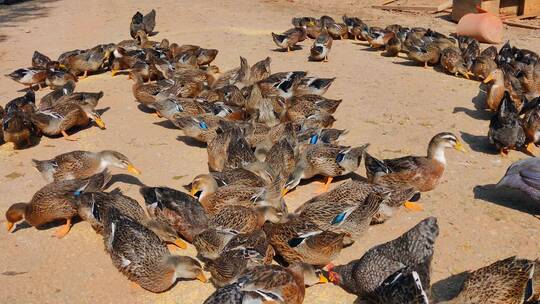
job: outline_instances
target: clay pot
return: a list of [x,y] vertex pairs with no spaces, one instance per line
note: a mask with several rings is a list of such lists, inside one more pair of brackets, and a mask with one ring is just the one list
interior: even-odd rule
[[499,44],[502,40],[503,25],[501,19],[496,15],[489,13],[484,13],[474,14],[470,13],[463,16],[458,23],[456,31],[458,35],[463,35],[472,37],[481,42],[495,44]]

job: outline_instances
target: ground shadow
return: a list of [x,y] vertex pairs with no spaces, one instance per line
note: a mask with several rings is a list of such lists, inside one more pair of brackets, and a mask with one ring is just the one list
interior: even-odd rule
[[167,129],[178,129],[178,127],[173,124],[170,120],[162,120],[164,121],[155,122],[152,124],[157,125],[163,127]]
[[42,0],[38,1],[26,0],[5,0],[3,4],[0,4],[0,27],[14,27],[20,24],[22,24],[34,19],[39,18],[47,17],[51,8],[48,4],[58,1],[56,0]]
[[482,185],[476,186],[473,190],[475,199],[479,199],[498,205],[536,216],[540,215],[540,205],[529,197],[524,193],[518,190],[505,187],[497,187],[493,184],[486,185]]
[[135,176],[127,174],[116,174],[111,177],[111,179],[107,185],[106,188],[112,187],[116,182],[120,182],[122,183],[140,186],[144,186],[144,184]]
[[485,92],[482,90],[483,84],[480,84],[479,90],[477,95],[472,98],[471,102],[473,103],[475,110],[463,107],[455,107],[453,113],[457,113],[462,112],[466,114],[472,118],[482,120],[490,120],[493,115],[493,113],[485,109],[485,101],[487,97]]
[[497,152],[495,148],[489,141],[488,137],[485,135],[475,135],[465,132],[461,131],[461,137],[470,147],[473,151],[485,153],[494,155],[498,153]]
[[[66,224],[66,220],[62,219],[60,219],[42,225],[38,227],[34,227],[27,223],[26,221],[16,224],[15,229],[10,233],[14,233],[20,230],[28,229],[31,228],[35,228],[38,230],[48,230],[54,228],[60,227]],[[72,220],[72,225],[74,225],[82,221],[78,216],[75,216]]]
[[373,52],[377,52],[384,51],[384,49],[377,48],[373,48],[369,46],[368,47],[360,49],[362,51]]
[[[420,67],[424,68],[423,64],[421,64],[412,60],[409,59],[405,61],[394,61],[391,63],[404,66],[415,67],[417,68]],[[427,71],[427,68],[426,69]]]
[[[276,48],[271,50],[271,51],[276,52],[287,53],[287,49],[285,48]],[[302,50],[303,48],[303,47],[299,45],[295,45],[290,48],[291,51],[295,51]]]
[[186,136],[179,136],[178,135],[177,140],[182,142],[189,146],[194,147],[202,148],[206,148],[207,147],[206,143],[200,142],[190,137]]
[[432,284],[431,290],[433,302],[437,303],[442,301],[446,301],[450,300],[456,296],[459,292],[464,281],[468,277],[468,272],[461,272],[463,273],[456,274]]
[[137,106],[137,108],[141,111],[145,113],[151,114],[155,113],[155,110],[148,107],[141,103],[140,102]]

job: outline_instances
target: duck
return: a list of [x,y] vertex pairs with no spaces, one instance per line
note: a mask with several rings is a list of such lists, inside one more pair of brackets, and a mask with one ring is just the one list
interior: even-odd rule
[[[434,245],[439,233],[439,229],[436,217],[428,217],[397,238],[388,242],[378,245],[370,249],[360,258],[343,265],[337,265],[329,264],[325,266],[324,270],[328,271],[328,277],[329,281],[345,290],[347,292],[356,295],[361,298],[371,295],[379,290],[384,282],[398,271],[402,269],[407,272],[416,271],[419,276],[419,280],[424,290],[429,290],[430,286],[430,277],[431,263],[434,252]],[[415,302],[404,302],[407,303],[417,303]]]
[[263,227],[269,241],[278,255],[280,255],[286,263],[291,264],[297,262],[301,262],[316,265],[323,266],[329,263],[333,260],[338,257],[343,247],[351,243],[346,233],[337,233],[330,231],[321,229],[314,223],[306,220],[295,215],[291,214],[278,223],[266,222]]
[[294,95],[297,96],[312,94],[315,95],[324,95],[328,90],[335,80],[335,77],[331,78],[306,77],[301,79],[301,80],[298,86],[295,90]]
[[79,215],[84,221],[88,222],[97,233],[103,235],[104,231],[104,220],[107,216],[106,213],[110,212],[111,208],[118,210],[122,214],[152,230],[163,242],[173,244],[180,248],[184,249],[188,246],[179,238],[178,234],[171,226],[164,222],[151,219],[146,214],[144,210],[137,201],[130,197],[124,195],[118,191],[118,193],[94,192],[86,192],[76,196],[74,203],[75,204]]
[[363,155],[369,144],[355,147],[350,147],[327,145],[315,145],[309,144],[301,154],[298,162],[293,172],[288,178],[284,186],[283,195],[297,186],[302,179],[308,179],[316,175],[321,175],[327,178],[321,190],[326,193],[334,177],[346,175],[358,169]]
[[268,151],[264,156],[264,163],[266,168],[268,168],[264,171],[270,173],[271,177],[270,180],[286,180],[294,170],[296,165],[298,150],[295,145],[295,143],[291,143],[289,139],[284,137],[274,144]]
[[210,114],[197,115],[195,116],[191,115],[179,114],[174,115],[171,121],[175,126],[182,130],[185,136],[192,138],[200,142],[208,144],[217,136],[217,132],[223,125],[229,123],[221,117]]
[[52,107],[52,105],[58,102],[62,97],[73,94],[76,84],[74,81],[68,81],[64,86],[57,88],[53,90],[49,93],[43,96],[40,100],[40,102],[38,108],[40,110],[46,110]]
[[310,265],[300,263],[296,263],[286,268],[278,265],[263,265],[247,268],[236,282],[218,289],[205,300],[204,304],[235,303],[254,302],[252,303],[274,302],[295,304],[299,304],[304,301],[305,293],[305,286],[311,286],[328,282],[328,280],[321,272]]
[[459,74],[468,79],[472,74],[468,70],[465,62],[460,52],[459,48],[455,47],[449,47],[441,51],[440,62],[443,67],[447,72],[456,76]]
[[347,15],[343,15],[342,18],[343,23],[347,26],[349,37],[351,37],[356,41],[360,35],[360,31],[361,32],[363,27],[367,27],[367,26],[362,20],[357,17],[348,17]]
[[386,199],[376,192],[368,193],[364,200],[353,201],[348,197],[353,195],[346,192],[340,197],[341,191],[337,190],[333,190],[324,194],[320,197],[315,197],[301,205],[295,212],[301,218],[314,223],[322,229],[339,233],[346,233],[357,238],[361,237],[367,230],[373,218],[379,212],[380,204]]
[[188,115],[199,115],[206,114],[205,110],[199,102],[194,101],[190,98],[176,98],[172,97],[170,98],[160,99],[148,105],[148,107],[155,110],[158,117],[163,117],[170,120],[174,119],[175,114],[180,113]]
[[302,26],[292,28],[280,34],[275,34],[277,33],[272,32],[272,37],[275,44],[280,48],[289,52],[295,47],[297,43],[304,41],[307,37],[307,31],[306,33],[307,25],[300,25]]
[[484,84],[492,83],[489,87],[486,101],[486,105],[488,109],[493,111],[497,111],[499,107],[506,90],[506,86],[505,77],[502,69],[495,69],[487,75],[487,77],[483,81]]
[[156,12],[153,8],[148,14],[144,15],[137,11],[132,18],[130,25],[130,34],[132,38],[136,38],[136,33],[140,30],[144,31],[147,35],[157,34],[153,31],[155,27],[155,22]]
[[483,50],[480,54],[475,60],[470,69],[474,76],[481,80],[485,79],[497,68],[497,64],[495,61],[497,54],[497,50],[495,46],[491,46]]
[[528,195],[535,200],[540,201],[540,160],[536,157],[531,157],[514,162],[510,167],[509,167],[501,180],[497,183],[496,187],[507,187],[520,190]]
[[172,255],[164,244],[154,232],[126,216],[122,216],[116,209],[112,208],[105,216],[104,242],[106,251],[110,254],[113,265],[130,280],[147,290],[156,293],[168,290],[179,279],[196,279],[202,282],[207,282],[199,262],[191,257]]
[[266,221],[275,222],[279,222],[282,212],[278,211],[274,208],[269,206],[255,207],[243,205],[226,205],[221,207],[217,213],[213,214],[210,218],[209,225],[220,229],[229,229],[239,233],[250,233],[259,230]]
[[526,142],[527,140],[526,135],[519,118],[519,114],[512,100],[508,91],[506,91],[499,106],[498,113],[491,118],[489,127],[488,136],[490,143],[496,147],[498,152],[504,157],[508,155],[510,149],[519,150],[534,155],[532,151],[527,150],[528,147]]
[[132,87],[132,93],[136,100],[144,105],[149,105],[157,101],[157,97],[159,93],[166,89],[173,87],[175,81],[168,80],[164,80],[153,83],[145,84],[141,74],[133,71],[128,76],[135,81]]
[[127,52],[123,47],[117,46],[113,53],[114,58],[111,64],[111,76],[113,77],[120,72],[132,69],[135,65],[145,59],[143,56],[145,54],[139,51]]
[[536,291],[538,282],[533,282],[533,276],[535,269],[539,265],[539,261],[518,258],[514,256],[497,261],[489,265],[468,273],[459,293],[456,297],[448,301],[440,302],[448,304],[466,303],[475,304],[484,303],[503,304],[501,303],[510,304],[533,303],[538,294],[532,295],[530,291],[531,287]]
[[526,102],[520,112],[520,115],[523,115],[522,121],[522,127],[524,131],[527,138],[527,142],[529,143],[528,149],[532,151],[532,145],[540,146],[540,97],[538,97],[533,100]]
[[348,130],[343,129],[325,128],[307,128],[300,131],[297,136],[297,142],[300,144],[310,143],[313,144],[330,144],[337,145],[339,141],[343,139],[348,133]]
[[78,82],[78,78],[74,75],[67,71],[62,70],[50,69],[48,69],[46,75],[45,84],[51,88],[54,89],[59,88],[64,86],[70,82]]
[[332,46],[333,38],[324,30],[317,38],[314,42],[310,50],[309,60],[314,61],[319,61],[328,62],[328,55],[330,51]]
[[265,187],[252,187],[241,185],[231,185],[219,187],[215,180],[204,176],[200,176],[192,181],[190,194],[193,196],[197,195],[199,201],[208,214],[213,215],[217,214],[222,207],[229,205],[242,205],[251,207],[260,206],[268,206],[273,207],[282,212],[287,212],[279,190],[279,182]]
[[38,111],[32,114],[31,119],[33,124],[45,135],[52,136],[61,134],[66,140],[73,141],[78,140],[69,136],[66,131],[67,131],[76,126],[85,127],[92,121],[96,123],[100,129],[105,129],[105,124],[99,114],[94,109],[93,105],[82,106],[72,102],[67,102],[54,105],[50,109],[43,111]]
[[280,96],[286,99],[292,97],[300,84],[302,80],[307,74],[307,72],[301,71],[293,71],[289,72],[281,72],[275,73],[271,75],[267,78],[257,83],[251,88],[250,92],[249,97],[254,97],[252,96],[258,94],[264,97],[273,96]]
[[220,255],[223,251],[226,245],[234,238],[239,234],[235,231],[231,229],[223,229],[211,227],[204,230],[193,237],[192,244],[196,248],[197,252],[197,257],[202,260],[205,261],[218,259]]
[[267,185],[269,179],[267,172],[265,178],[262,177],[249,169],[249,167],[243,168],[226,169],[220,172],[218,171],[211,172],[208,174],[202,174],[195,177],[193,181],[200,178],[203,179],[215,180],[216,184],[220,187],[231,185],[241,185],[253,187],[263,187]]
[[288,105],[287,107],[286,114],[287,118],[291,121],[297,121],[301,119],[306,118],[314,114],[322,112],[326,112],[333,115],[343,100],[335,100],[329,99],[319,95],[308,94],[308,95],[293,96],[287,101]]
[[14,71],[10,73],[5,75],[5,76],[10,78],[15,81],[23,85],[30,87],[30,88],[37,84],[39,86],[44,83],[46,79],[48,74],[47,69],[30,67],[32,68],[21,68]]
[[16,111],[7,112],[3,115],[2,124],[2,138],[4,142],[9,142],[13,143],[15,149],[19,149],[32,146],[32,136],[37,135],[34,127],[31,121],[28,116],[23,112],[19,110],[14,110]]
[[394,37],[396,37],[395,33],[389,30],[372,27],[372,28],[369,29],[369,33],[366,37],[368,42],[369,43],[371,48],[378,49],[384,47],[388,44],[388,41]]
[[59,63],[52,61],[51,58],[40,52],[36,50],[33,54],[32,57],[32,66],[33,68],[37,68],[46,69],[52,66],[56,66],[60,64]]
[[[322,19],[321,22],[322,30],[321,34],[322,34],[326,31],[332,38],[337,39],[346,39],[348,35],[348,28],[346,24],[344,23],[340,23],[336,22],[333,20],[331,21],[327,19]],[[320,36],[315,39],[317,39],[321,36],[319,35]]]
[[97,191],[102,190],[109,181],[111,177],[106,171],[83,179],[77,179],[67,180],[50,183],[40,189],[36,192],[28,203],[16,203],[9,207],[5,214],[8,233],[18,221],[24,220],[31,226],[38,227],[56,220],[62,219],[66,220],[66,224],[57,230],[54,235],[59,238],[61,238],[68,234],[72,224],[72,218],[78,214],[77,209],[73,203],[76,196],[84,192]]
[[35,100],[35,94],[33,90],[28,90],[23,96],[17,97],[9,101],[5,106],[5,111],[7,115],[13,112],[19,112],[22,114],[28,115],[34,113],[36,109]]
[[226,168],[235,168],[242,167],[243,165],[252,163],[256,161],[256,158],[240,128],[236,127],[232,127],[225,130],[217,135],[212,141],[208,143],[207,149],[208,157],[208,162],[209,168],[213,171],[222,171]]
[[[53,103],[48,105],[43,102],[43,99],[40,103],[40,110],[45,110],[53,108],[55,104],[66,103],[73,103],[77,104],[82,107],[90,107],[95,108],[98,104],[99,100],[104,96],[103,90],[99,92],[76,92],[69,94],[64,94]],[[69,83],[62,88],[65,90]]]
[[421,63],[426,69],[429,64],[433,65],[438,63],[440,58],[440,52],[441,54],[440,48],[433,42],[424,40],[420,40],[419,39],[420,43],[415,44],[410,48],[408,50],[407,54],[408,58],[416,62]]
[[442,132],[434,136],[429,142],[427,152],[427,156],[406,156],[398,158],[379,160],[366,153],[365,160],[366,173],[369,181],[373,183],[391,188],[413,188],[418,192],[425,192],[433,190],[438,185],[446,166],[446,160],[444,152],[446,148],[453,148],[462,152],[466,151],[461,142],[455,135],[449,132]]
[[116,47],[112,43],[111,45],[101,46],[97,46],[80,54],[68,57],[67,60],[66,66],[69,72],[73,75],[78,76],[83,73],[82,80],[88,76],[88,72],[94,72],[98,71],[109,58],[112,53]]
[[133,174],[140,175],[141,171],[135,167],[131,161],[122,153],[112,150],[105,150],[98,152],[76,150],[55,156],[54,158],[46,160],[40,160],[32,159],[32,164],[41,174],[44,179],[48,182],[86,178],[96,174],[101,173],[112,167],[124,169]]
[[254,83],[262,80],[270,76],[271,74],[271,69],[270,65],[272,60],[271,57],[266,57],[266,58],[260,61],[251,66],[250,71],[250,78],[249,82]]
[[240,56],[240,66],[222,73],[218,79],[212,84],[212,88],[215,89],[221,88],[228,85],[235,85],[241,89],[244,86],[249,82],[250,76],[251,68],[246,58]]
[[200,48],[196,54],[197,54],[197,66],[201,67],[202,66],[207,66],[214,61],[217,56],[219,52],[219,50],[215,49],[210,49]]
[[183,239],[189,242],[193,242],[194,237],[210,227],[210,220],[204,209],[197,199],[185,193],[168,187],[152,187],[142,186],[139,191],[143,197],[145,202],[146,208],[151,218],[161,222],[165,222],[172,226],[179,234]]

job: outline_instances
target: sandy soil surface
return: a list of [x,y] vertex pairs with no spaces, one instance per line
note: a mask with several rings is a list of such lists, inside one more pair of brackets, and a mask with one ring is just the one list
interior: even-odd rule
[[[392,219],[383,225],[372,227],[365,238],[343,251],[336,263],[344,263],[361,256],[368,248],[396,237],[426,217],[432,215],[438,217],[441,230],[433,263],[434,295],[441,300],[448,297],[463,271],[476,268],[508,256],[539,257],[540,245],[539,206],[517,192],[495,191],[493,186],[512,162],[526,156],[513,151],[508,159],[502,159],[490,148],[486,137],[490,114],[478,109],[485,97],[478,82],[453,77],[434,70],[419,68],[402,59],[386,58],[362,44],[349,41],[335,41],[328,63],[309,63],[307,59],[310,41],[303,42],[304,49],[290,54],[275,52],[269,32],[288,30],[292,16],[328,14],[339,18],[344,12],[358,16],[370,24],[385,26],[391,23],[432,27],[449,34],[455,26],[439,15],[420,15],[412,13],[385,12],[368,8],[370,1],[339,1],[294,1],[176,1],[172,0],[152,1],[104,0],[86,1],[50,0],[27,2],[0,9],[0,74],[6,74],[17,68],[29,66],[33,51],[38,50],[54,58],[64,51],[127,39],[130,19],[135,10],[157,9],[157,39],[167,38],[180,44],[196,44],[221,50],[215,62],[224,70],[238,66],[240,54],[253,63],[267,56],[272,56],[272,71],[307,70],[312,75],[338,78],[326,96],[345,100],[336,113],[336,127],[350,129],[345,144],[371,143],[370,153],[382,157],[395,157],[411,153],[424,155],[429,138],[440,131],[451,131],[463,138],[470,153],[464,154],[454,151],[447,151],[448,166],[441,184],[436,190],[423,195],[424,211],[415,213],[402,210]],[[182,142],[178,130],[139,109],[131,94],[131,83],[126,76],[111,77],[107,72],[79,82],[77,91],[105,91],[100,107],[106,109],[102,117],[108,125],[105,131],[93,126],[76,134],[80,141],[69,142],[59,138],[43,138],[37,147],[16,151],[9,145],[0,146],[0,212],[4,212],[12,203],[29,200],[35,191],[44,185],[44,181],[31,166],[31,158],[48,159],[60,153],[78,149],[95,150],[112,149],[124,152],[143,172],[139,179],[120,173],[113,185],[141,201],[137,184],[164,185],[180,189],[196,175],[207,171],[206,149]],[[200,303],[215,289],[209,284],[204,285],[194,281],[180,282],[169,292],[157,294],[131,288],[128,280],[116,271],[104,250],[101,237],[95,234],[87,223],[76,223],[68,236],[61,240],[51,237],[55,228],[41,230],[20,228],[13,233],[0,232],[0,303]],[[309,288],[305,303],[352,303],[355,297],[330,284]],[[506,36],[517,46],[540,51],[540,32],[513,28],[506,31]],[[292,211],[313,195],[318,183],[303,185],[286,199]],[[20,85],[4,77],[0,84],[1,105],[19,95]],[[195,255],[191,247],[180,254]],[[362,167],[357,174],[365,174]]]

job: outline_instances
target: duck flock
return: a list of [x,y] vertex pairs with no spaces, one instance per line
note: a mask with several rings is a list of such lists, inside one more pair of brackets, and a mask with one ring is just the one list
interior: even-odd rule
[[[1,112],[4,141],[13,143],[16,148],[35,145],[38,136],[61,136],[69,140],[77,140],[69,134],[93,123],[105,130],[105,125],[95,108],[104,92],[75,92],[77,80],[110,70],[112,75],[127,73],[133,82],[132,93],[136,100],[173,124],[188,137],[206,144],[209,172],[194,177],[189,193],[166,187],[141,186],[144,205],[116,190],[105,192],[111,177],[108,169],[116,167],[138,175],[142,172],[123,154],[116,151],[72,151],[48,160],[33,160],[33,165],[48,183],[34,194],[28,203],[15,203],[5,213],[8,231],[23,220],[34,228],[60,219],[67,222],[54,233],[58,237],[66,236],[75,217],[88,222],[103,239],[105,248],[115,267],[129,279],[150,292],[163,292],[175,287],[178,279],[207,281],[208,273],[216,291],[203,303],[302,303],[308,286],[330,282],[369,303],[429,303],[432,299],[430,288],[431,263],[439,230],[436,217],[428,217],[396,239],[372,248],[348,264],[336,265],[332,263],[340,253],[368,232],[370,225],[384,224],[400,207],[421,211],[421,193],[435,189],[446,167],[445,150],[449,148],[466,151],[454,133],[440,132],[428,142],[426,156],[406,156],[394,159],[378,159],[367,152],[369,143],[347,146],[339,143],[346,131],[332,128],[333,116],[341,101],[322,97],[336,79],[312,76],[303,71],[271,72],[270,56],[250,66],[242,56],[238,67],[224,72],[211,64],[219,50],[162,41],[153,41],[156,14],[154,10],[146,15],[136,12],[129,27],[132,39],[64,53],[55,61],[36,51],[32,59],[32,67],[19,69],[7,76],[29,88],[25,95],[9,102]],[[491,124],[489,136],[501,151],[538,143],[539,99],[526,99],[538,95],[538,54],[506,45],[498,52],[491,47],[481,52],[477,40],[459,36],[458,41],[431,30],[393,25],[385,29],[369,27],[358,18],[344,16],[342,24],[327,16],[319,18],[303,17],[293,19],[294,29],[272,36],[277,46],[290,50],[307,37],[314,39],[310,60],[327,61],[333,39],[361,38],[392,56],[404,51],[411,59],[426,65],[440,63],[448,72],[493,81],[489,96],[500,99],[489,107],[498,111]],[[540,295],[540,261],[509,257],[469,273],[458,295],[447,303],[538,303]],[[540,186],[540,166],[534,157],[513,165],[500,183],[524,190],[536,199]],[[321,192],[293,211],[287,209],[286,196],[302,182],[316,176],[324,177]],[[367,174],[367,179],[352,179],[330,189],[333,179],[357,171],[363,158]],[[174,247],[187,248],[188,242],[197,249],[197,257],[178,255]],[[45,85],[52,89],[36,106],[34,90]]]

